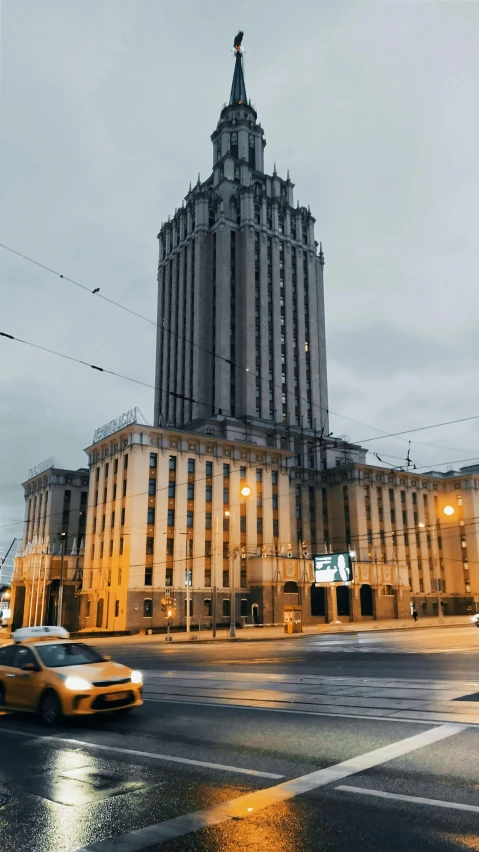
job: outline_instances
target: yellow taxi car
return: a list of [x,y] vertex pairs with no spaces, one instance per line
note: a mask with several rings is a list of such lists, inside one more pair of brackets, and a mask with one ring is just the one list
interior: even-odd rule
[[71,640],[67,631],[58,627],[39,627],[18,629],[12,634],[13,644],[0,646],[0,706],[6,709],[37,712],[46,724],[53,725],[59,722],[63,716],[78,716],[130,709],[142,704],[142,672],[133,670],[102,655],[94,648],[84,643]]

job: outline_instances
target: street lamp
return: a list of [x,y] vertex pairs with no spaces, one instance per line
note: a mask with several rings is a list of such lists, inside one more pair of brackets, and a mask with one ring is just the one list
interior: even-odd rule
[[[238,548],[234,546],[236,507],[233,505],[232,522],[232,530],[230,552],[231,576],[231,596],[230,619],[230,638],[236,638],[236,623],[235,616],[236,602],[235,598],[236,594],[235,585],[235,562]],[[245,498],[249,497],[251,493],[251,489],[247,484],[240,489],[241,496]],[[224,514],[228,519],[231,515],[230,510],[226,510]]]
[[[432,526],[433,536],[433,561],[435,578],[437,595],[438,617],[439,623],[443,623],[444,618],[443,615],[442,606],[441,585],[440,568],[438,568],[438,562],[435,543],[437,543],[437,523],[438,519],[436,515]],[[446,505],[443,510],[444,514],[449,517],[455,513],[454,507],[450,505]],[[426,526],[424,522],[419,522],[418,526],[423,529]]]
[[57,624],[58,628],[62,626],[63,602],[63,594],[64,572],[64,558],[66,538],[66,533],[62,531],[60,536],[61,546],[60,573],[59,590],[58,601]]

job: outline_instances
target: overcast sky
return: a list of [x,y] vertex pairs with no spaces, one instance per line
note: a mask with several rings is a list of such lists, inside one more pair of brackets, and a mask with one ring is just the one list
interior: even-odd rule
[[[232,42],[238,29],[244,29],[246,86],[266,133],[266,169],[285,176],[288,168],[300,203],[311,207],[324,250],[331,429],[356,441],[388,432],[479,414],[477,391],[479,279],[477,240],[479,121],[477,110],[479,3],[469,2],[379,2],[228,0],[3,0],[1,60],[0,242],[156,320],[157,233],[161,223],[180,205],[191,180],[209,175],[212,160],[210,136],[229,93],[233,69]],[[54,454],[67,467],[81,467],[95,428],[137,404],[151,422],[154,392],[0,337],[0,549],[22,532],[23,482],[32,466]],[[153,384],[155,328],[0,248],[0,330]],[[479,457],[479,421],[412,434],[411,456],[419,467]],[[393,465],[406,455],[408,438],[370,442],[369,446]]]

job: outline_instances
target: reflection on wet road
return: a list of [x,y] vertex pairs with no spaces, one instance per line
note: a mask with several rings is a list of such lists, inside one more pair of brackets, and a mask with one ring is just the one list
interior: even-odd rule
[[333,637],[328,650],[316,636],[294,641],[166,648],[158,641],[100,641],[105,651],[145,669],[145,704],[128,718],[106,717],[65,724],[56,731],[45,730],[34,718],[7,714],[0,715],[0,847],[11,852],[123,852],[163,850],[167,852],[239,852],[317,852],[321,850],[436,850],[479,849],[479,771],[477,765],[479,738],[479,671],[475,632],[450,630],[412,639],[373,636],[374,642],[359,642],[356,637]]

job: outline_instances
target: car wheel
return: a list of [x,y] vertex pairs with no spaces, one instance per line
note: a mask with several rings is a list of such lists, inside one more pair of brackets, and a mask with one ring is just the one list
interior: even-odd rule
[[60,701],[56,694],[53,692],[47,692],[42,697],[39,708],[39,713],[43,723],[49,726],[53,726],[59,723],[62,718],[62,709]]
[[5,704],[5,692],[4,687],[1,683],[0,686],[0,707],[3,707]]

